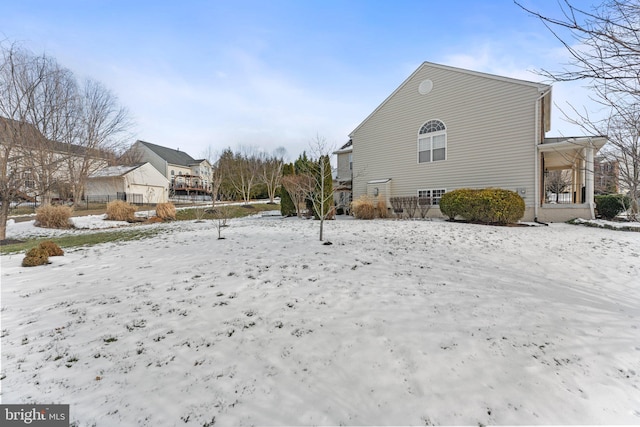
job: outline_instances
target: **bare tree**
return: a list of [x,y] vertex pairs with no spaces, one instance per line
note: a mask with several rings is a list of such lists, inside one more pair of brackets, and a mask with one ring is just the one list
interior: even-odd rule
[[297,216],[301,218],[301,206],[304,206],[307,195],[311,193],[314,189],[315,181],[309,174],[295,174],[293,175],[287,175],[282,177],[282,185],[290,196],[295,206]]
[[207,159],[213,168],[211,178],[212,179],[211,186],[212,208],[215,208],[217,200],[220,194],[220,190],[224,176],[223,171],[224,162],[222,160],[222,155],[217,154],[217,152],[209,145],[203,153],[203,158]]
[[569,170],[553,170],[548,172],[548,174],[545,178],[545,192],[555,194],[555,202],[560,202],[560,195],[566,191],[571,188],[572,181]]
[[123,151],[126,138],[130,136],[129,131],[132,125],[128,110],[119,104],[118,98],[112,92],[99,82],[92,80],[86,80],[75,103],[77,122],[71,125],[74,143],[65,145],[69,151],[66,164],[69,180],[73,186],[73,196],[75,205],[79,204],[85,189],[87,180],[90,174],[114,161],[115,153]]
[[[57,181],[64,164],[64,155],[62,146],[58,141],[68,133],[69,123],[74,121],[69,108],[73,98],[75,84],[72,73],[62,67],[52,58],[45,55],[37,56],[13,45],[4,49],[14,49],[4,57],[9,61],[6,65],[10,70],[3,78],[6,90],[21,91],[22,101],[18,118],[9,112],[2,116],[22,122],[35,129],[28,138],[19,139],[15,141],[20,160],[16,163],[22,170],[24,175],[29,177],[29,192],[43,203],[50,202],[52,189],[59,186]],[[11,103],[17,101],[16,97],[11,97],[5,92],[6,97],[2,102],[8,106],[2,110],[11,109]]]
[[32,172],[25,164],[29,157],[23,148],[29,146],[30,142],[42,137],[37,130],[28,120],[36,99],[36,95],[46,75],[46,69],[34,59],[34,55],[14,44],[5,43],[0,43],[0,171],[0,197],[2,204],[0,208],[0,240],[6,239],[6,224],[11,204],[18,198],[25,194],[26,186],[35,181],[29,176]]
[[330,161],[330,156],[334,149],[328,143],[324,137],[317,135],[310,143],[311,151],[316,160],[307,163],[308,170],[302,172],[312,178],[314,184],[311,192],[307,195],[307,199],[311,201],[315,217],[320,220],[319,240],[324,242],[324,221],[332,217],[335,213],[333,207],[334,194]]
[[247,147],[241,147],[238,152],[226,151],[219,161],[221,162],[220,166],[224,178],[237,194],[241,196],[245,204],[249,205],[253,189],[258,180],[260,172],[260,159],[255,148]]
[[115,96],[98,83],[89,81],[80,89],[72,72],[58,64],[55,59],[46,55],[37,56],[15,44],[0,41],[0,115],[3,121],[0,132],[2,180],[0,184],[0,197],[2,201],[0,212],[0,237],[6,238],[6,221],[10,205],[18,197],[24,197],[30,193],[45,203],[49,202],[54,191],[61,193],[72,192],[76,203],[80,199],[87,178],[97,164],[106,166],[112,151],[121,146],[122,139],[118,139],[130,124],[126,111],[117,105]]
[[270,155],[264,154],[261,159],[261,175],[262,181],[266,186],[269,199],[269,203],[273,204],[274,202],[276,190],[280,187],[282,178],[282,171],[284,163],[284,158],[286,151],[283,147],[280,147],[271,154]]
[[[526,8],[516,1],[521,8],[538,18],[567,49],[571,59],[564,69],[558,71],[542,70],[541,74],[555,81],[565,81],[586,80],[593,91],[593,99],[609,111],[606,119],[595,119],[587,112],[571,107],[573,118],[565,114],[570,121],[595,134],[607,136],[609,143],[604,151],[608,157],[619,163],[621,179],[632,200],[632,217],[638,218],[640,179],[640,146],[638,139],[640,124],[640,35],[638,29],[640,13],[640,2],[629,0],[608,0],[592,10],[584,10],[573,6],[569,0],[560,3],[561,18],[548,17]],[[571,34],[566,37],[562,35],[560,30],[568,30]]]
[[[639,89],[640,67],[640,39],[638,35],[638,17],[640,13],[640,5],[637,1],[623,0],[608,0],[592,10],[586,10],[573,6],[569,0],[562,0],[559,4],[562,17],[556,18],[545,16],[523,6],[517,1],[514,2],[523,9],[541,20],[544,24],[569,52],[571,60],[567,68],[558,71],[542,70],[542,74],[555,81],[564,81],[587,80],[594,89],[599,88],[606,82],[610,90],[615,90],[624,94],[640,95]],[[570,37],[563,37],[558,29],[570,30]]]

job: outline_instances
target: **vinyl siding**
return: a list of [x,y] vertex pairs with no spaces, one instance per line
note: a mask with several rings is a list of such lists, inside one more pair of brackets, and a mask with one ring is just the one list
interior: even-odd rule
[[337,180],[343,181],[351,179],[351,171],[349,168],[349,158],[352,153],[350,151],[346,153],[337,153]]
[[[534,84],[522,84],[512,80],[496,78],[423,64],[406,82],[351,134],[353,145],[354,198],[367,192],[366,184],[369,180],[392,178],[391,191],[393,196],[415,195],[418,189],[429,188],[498,187],[514,190],[526,188],[525,201],[527,205],[533,204],[534,196],[535,120],[536,99],[541,95]],[[420,127],[427,121],[433,119],[441,120],[447,127],[447,159],[443,161],[419,164],[417,158],[417,138]],[[433,80],[433,90],[427,95],[418,94],[418,85],[425,79]]]
[[140,142],[136,142],[137,147],[136,149],[140,154],[140,161],[144,162],[148,162],[165,177],[169,177],[169,172],[167,169],[167,165],[166,161],[150,149]]

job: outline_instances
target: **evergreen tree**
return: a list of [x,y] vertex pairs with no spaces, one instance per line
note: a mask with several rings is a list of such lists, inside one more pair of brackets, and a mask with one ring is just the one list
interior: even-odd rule
[[294,163],[294,173],[297,174],[307,173],[310,169],[310,165],[311,161],[308,157],[306,153],[306,151],[304,151],[298,158]]
[[[292,199],[288,192],[281,186],[280,190],[281,196],[281,202],[280,200],[281,208],[281,214],[285,217],[289,216],[296,215],[296,208]],[[284,164],[282,172],[283,176],[294,175],[294,166],[291,162],[290,164]]]
[[[300,175],[307,175],[312,176],[314,181],[317,173],[317,163],[308,157],[305,150],[294,163],[295,174]],[[305,201],[307,212],[314,212],[314,208],[312,198],[311,200],[312,193],[309,193]]]
[[[316,206],[314,210],[314,218],[319,220],[321,216],[326,219],[329,215],[334,202],[333,197],[333,187],[330,160],[328,156],[321,156],[318,161],[317,176],[316,181],[317,185],[316,194],[315,196],[317,200]],[[323,172],[324,176],[320,175]]]

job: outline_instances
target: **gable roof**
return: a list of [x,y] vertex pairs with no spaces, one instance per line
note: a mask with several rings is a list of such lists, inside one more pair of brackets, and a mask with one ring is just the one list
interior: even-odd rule
[[523,80],[502,76],[481,72],[445,65],[433,63],[425,61],[406,79],[370,114],[349,134],[350,137],[360,128],[398,92],[422,70],[427,67],[435,68],[453,72],[456,72],[474,76],[516,84],[538,88],[540,94],[550,89],[550,85]]
[[21,140],[16,142],[16,147],[25,149],[46,150],[66,155],[85,156],[93,157],[97,159],[110,160],[114,155],[108,151],[69,143],[61,142],[45,138],[41,132],[34,125],[29,122],[0,117],[0,144],[3,139],[11,140],[14,136],[14,132],[18,129],[22,136]]
[[189,166],[197,162],[191,156],[185,152],[178,150],[176,150],[161,146],[144,141],[138,140],[137,142],[143,145],[163,159],[168,163],[178,165],[185,166]]
[[350,139],[347,143],[340,147],[341,148],[333,152],[333,154],[340,154],[350,152],[352,152],[352,148],[353,141]]

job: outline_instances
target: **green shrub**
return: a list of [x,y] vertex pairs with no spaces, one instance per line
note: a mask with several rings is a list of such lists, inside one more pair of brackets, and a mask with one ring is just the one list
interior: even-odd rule
[[462,216],[463,212],[465,212],[468,201],[471,197],[471,195],[475,190],[464,188],[445,193],[441,198],[439,205],[441,211],[443,215],[447,216],[450,220],[454,220],[458,216]]
[[366,195],[362,195],[357,199],[352,202],[352,211],[356,219],[374,219],[376,216],[376,207],[373,200],[370,196]]
[[[287,217],[296,215],[296,208],[293,201],[291,197],[285,188],[282,185],[280,188],[281,199],[280,201],[281,213],[283,217]],[[293,164],[285,164],[282,171],[283,177],[285,176],[294,175],[294,169]]]
[[22,267],[30,267],[35,266],[44,265],[49,263],[48,254],[47,250],[39,247],[30,249],[27,253],[25,257],[22,262]]
[[625,211],[631,204],[631,200],[628,196],[619,194],[611,194],[607,195],[599,195],[595,197],[596,207],[599,214],[602,218],[609,220],[615,218],[619,214]]
[[72,227],[70,220],[73,210],[71,207],[62,205],[44,205],[36,209],[35,225],[40,227],[47,228],[67,229]]
[[452,220],[459,216],[469,221],[493,224],[502,224],[515,223],[524,216],[525,206],[524,200],[515,192],[508,190],[493,188],[487,188],[485,189],[460,189],[452,191],[443,195],[440,202],[440,206],[441,212]]
[[135,220],[136,207],[124,201],[120,200],[115,200],[107,204],[106,210],[107,216],[107,220],[123,221],[127,221],[131,222]]
[[52,241],[44,241],[40,243],[38,247],[47,251],[49,257],[50,256],[63,256],[65,252],[61,249],[59,245]]

